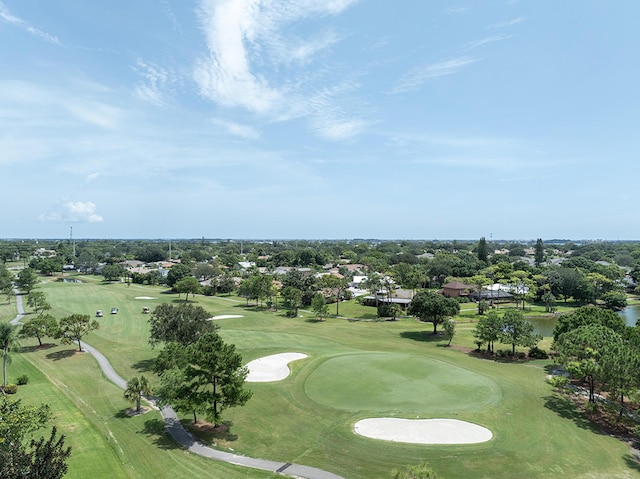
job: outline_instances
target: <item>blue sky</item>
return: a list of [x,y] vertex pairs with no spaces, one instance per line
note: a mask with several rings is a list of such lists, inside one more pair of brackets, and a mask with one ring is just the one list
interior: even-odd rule
[[95,2],[76,0],[0,0],[0,173],[4,204],[0,214],[0,237],[66,238],[72,226],[76,238],[288,238],[521,239],[640,239],[640,209],[636,205],[640,150],[639,1],[537,0],[449,1],[397,0],[151,0]]

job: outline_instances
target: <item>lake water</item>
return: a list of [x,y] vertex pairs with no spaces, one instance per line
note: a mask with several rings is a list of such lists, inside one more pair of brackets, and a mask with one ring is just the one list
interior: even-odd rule
[[[552,337],[557,319],[555,318],[548,318],[544,319],[526,319],[534,325],[534,334],[540,334],[545,337]],[[620,315],[624,317],[627,326],[636,326],[638,318],[640,317],[640,305],[632,305],[619,312]]]

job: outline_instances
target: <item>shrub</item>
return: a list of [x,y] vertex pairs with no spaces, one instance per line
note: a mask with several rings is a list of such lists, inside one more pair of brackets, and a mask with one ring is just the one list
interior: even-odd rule
[[18,386],[15,384],[7,384],[7,385],[3,387],[3,389],[4,393],[9,394],[16,394],[18,389]]
[[213,286],[206,286],[203,290],[203,295],[206,296],[215,296],[216,292],[216,288]]
[[294,310],[287,310],[285,314],[286,317],[291,318],[296,317],[296,311]]
[[20,376],[17,379],[17,385],[24,385],[28,384],[29,380],[29,377],[25,374]]
[[522,360],[526,358],[526,354],[523,352],[520,351],[516,352],[516,358],[520,360]]
[[548,380],[548,381],[553,387],[558,388],[562,388],[566,386],[568,384],[569,380],[567,377],[563,376],[559,376],[553,375]]
[[528,353],[528,357],[532,359],[548,359],[549,356],[547,352],[543,349],[541,349],[536,346],[530,348]]

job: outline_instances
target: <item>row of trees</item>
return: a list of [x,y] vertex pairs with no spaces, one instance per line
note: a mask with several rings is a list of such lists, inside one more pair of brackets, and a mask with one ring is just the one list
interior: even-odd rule
[[516,347],[534,348],[542,340],[542,336],[534,334],[534,328],[533,324],[525,320],[522,312],[514,309],[507,309],[501,316],[497,311],[492,310],[486,315],[481,316],[478,321],[474,335],[479,350],[486,344],[487,351],[493,355],[495,343],[507,344],[511,346],[511,354],[515,355]]

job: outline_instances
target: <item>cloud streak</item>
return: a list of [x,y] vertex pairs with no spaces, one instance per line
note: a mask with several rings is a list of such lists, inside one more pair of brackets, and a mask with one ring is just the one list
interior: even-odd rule
[[[287,1],[283,0],[202,0],[198,12],[200,27],[206,42],[207,52],[195,61],[193,77],[201,96],[208,100],[229,108],[240,108],[277,122],[288,121],[298,118],[307,118],[313,131],[329,139],[342,139],[358,134],[366,122],[360,120],[356,114],[349,114],[336,105],[335,92],[330,95],[317,94],[317,91],[332,90],[334,87],[316,87],[316,92],[310,91],[310,80],[321,81],[324,75],[328,76],[328,69],[312,65],[312,60],[321,52],[331,48],[345,37],[330,28],[308,38],[294,37],[286,31],[292,23],[340,14],[359,0],[336,0],[325,2],[310,0]],[[284,68],[288,74],[281,75]]]
[[432,78],[454,74],[460,71],[469,65],[475,63],[478,59],[467,57],[462,57],[435,63],[416,68],[401,78],[393,88],[390,93],[394,94],[415,91],[427,81]]
[[17,27],[35,36],[55,45],[62,46],[61,42],[59,41],[57,37],[49,34],[33,26],[26,21],[12,15],[4,3],[0,1],[0,20]]

